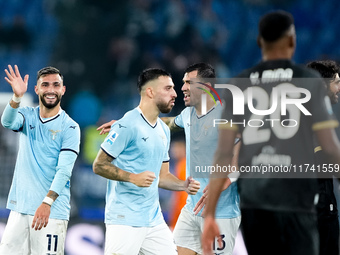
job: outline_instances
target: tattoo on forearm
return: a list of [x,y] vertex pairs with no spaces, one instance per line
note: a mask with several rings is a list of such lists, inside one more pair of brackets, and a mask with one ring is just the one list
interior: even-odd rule
[[130,181],[130,173],[124,171],[118,168],[117,166],[113,165],[112,164],[113,168],[112,175],[115,180],[124,181]]
[[99,167],[101,170],[99,174],[100,175],[104,177],[112,180],[123,181],[130,181],[130,173],[123,170],[114,165],[110,162],[106,161],[108,162],[103,162],[103,163],[99,165]]
[[51,198],[55,201],[58,197],[59,195],[55,192],[50,190],[47,195],[47,196]]

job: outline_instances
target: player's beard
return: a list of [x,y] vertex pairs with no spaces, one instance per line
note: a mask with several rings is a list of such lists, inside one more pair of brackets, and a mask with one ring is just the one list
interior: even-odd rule
[[159,102],[156,104],[158,108],[161,113],[168,113],[172,110],[173,106],[172,104],[173,100],[170,100],[168,103],[164,102],[165,101]]
[[45,99],[45,95],[47,94],[43,95],[40,95],[40,99],[42,103],[46,108],[51,109],[55,107],[59,104],[60,101],[62,96],[61,95],[57,95],[56,93],[56,100],[52,103],[47,103]]
[[328,92],[330,93],[328,94],[330,98],[331,103],[333,104],[337,104],[338,102],[337,93]]

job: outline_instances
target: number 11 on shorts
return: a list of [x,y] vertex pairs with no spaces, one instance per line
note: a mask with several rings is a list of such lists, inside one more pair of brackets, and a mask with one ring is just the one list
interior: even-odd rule
[[[51,234],[47,234],[46,236],[48,240],[48,242],[47,251],[52,252],[50,251],[56,252],[57,250],[58,239],[58,235],[54,235],[52,236]],[[54,247],[54,248],[52,247],[53,245]],[[51,255],[53,254],[48,254]]]

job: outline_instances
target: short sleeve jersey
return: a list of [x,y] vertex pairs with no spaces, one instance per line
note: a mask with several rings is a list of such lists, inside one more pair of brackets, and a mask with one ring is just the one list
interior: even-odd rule
[[[215,151],[217,146],[218,132],[217,127],[213,127],[213,119],[220,119],[222,107],[219,103],[204,115],[198,116],[194,107],[186,107],[175,119],[175,124],[180,127],[184,128],[186,141],[186,177],[192,176],[200,182],[200,190],[194,195],[188,195],[185,207],[192,213],[196,204],[203,194],[203,191],[209,182],[209,177],[208,175],[195,172],[197,168],[203,168],[212,165]],[[240,216],[239,201],[239,197],[236,182],[233,182],[227,189],[223,191],[219,199],[216,211],[216,218],[232,218]],[[202,210],[197,214],[201,217]]]
[[162,164],[169,161],[170,130],[159,118],[154,126],[150,124],[144,116],[138,107],[124,114],[123,118],[115,122],[112,126],[110,132],[102,144],[101,149],[109,155],[114,158],[112,164],[125,171],[137,174],[146,171],[151,171],[155,173],[156,178],[150,187],[139,187],[129,182],[108,180],[107,189],[105,215],[105,223],[110,224],[127,225],[137,227],[150,227],[158,225],[164,221],[160,208],[158,191],[159,175]]
[[[57,116],[45,122],[39,115],[39,107],[34,108],[30,107],[24,107],[17,110],[24,118],[23,126],[18,131],[20,132],[19,149],[12,183],[7,204],[7,208],[24,214],[34,215],[37,208],[39,207],[50,188],[57,171],[58,158],[61,151],[70,151],[76,154],[79,154],[80,138],[80,130],[78,124],[69,117],[62,109]],[[70,211],[70,180],[69,180],[52,206],[50,218],[57,219],[68,220]]]

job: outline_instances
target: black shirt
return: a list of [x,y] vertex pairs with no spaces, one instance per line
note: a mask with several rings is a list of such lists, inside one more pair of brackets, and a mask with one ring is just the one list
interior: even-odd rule
[[[318,73],[305,67],[297,65],[288,60],[264,61],[250,69],[246,70],[229,82],[243,91],[244,99],[244,114],[233,114],[233,102],[237,100],[227,89],[224,97],[226,105],[221,118],[228,120],[231,129],[236,127],[231,123],[237,123],[237,128],[242,137],[242,144],[239,157],[239,163],[241,175],[238,181],[241,205],[242,208],[264,209],[278,211],[297,211],[312,212],[315,208],[315,196],[317,192],[317,184],[315,172],[309,169],[314,163],[313,138],[313,130],[334,127],[338,124],[333,118],[329,101],[323,81]],[[262,173],[265,166],[267,170],[271,167],[272,172]],[[268,110],[266,114],[259,113],[254,110]],[[300,104],[296,100],[302,100],[305,98],[304,102]],[[287,104],[281,104],[285,98]],[[248,173],[244,169],[253,170]],[[249,101],[247,95],[251,95]]]
[[[318,184],[318,188],[319,198],[317,206],[317,209],[318,217],[325,217],[338,214],[337,206],[337,202],[334,194],[333,185],[333,179],[331,178],[323,178],[326,176],[320,175],[319,174]],[[321,165],[325,164],[327,167],[327,159],[326,159],[321,147],[320,147],[318,143],[315,138],[314,142],[315,146],[314,144],[315,160],[316,164]]]

